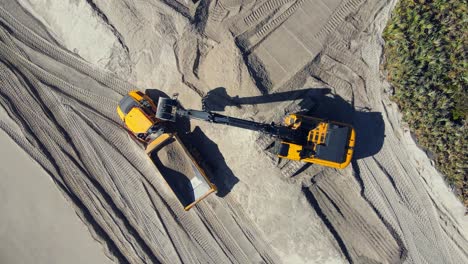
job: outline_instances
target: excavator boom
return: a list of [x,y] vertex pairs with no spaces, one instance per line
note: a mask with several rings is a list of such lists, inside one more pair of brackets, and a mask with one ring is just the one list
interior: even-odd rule
[[291,114],[286,117],[283,125],[262,123],[228,116],[208,111],[182,109],[176,99],[160,97],[157,106],[148,95],[136,90],[130,92],[122,98],[116,109],[119,116],[127,129],[141,142],[146,143],[146,153],[163,177],[170,188],[187,211],[211,193],[216,192],[216,187],[209,179],[200,164],[177,136],[164,121],[175,122],[179,116],[256,131],[276,137],[275,146],[276,153],[279,158],[318,164],[329,167],[343,169],[351,162],[355,143],[355,130],[349,125],[296,114]]
[[182,116],[191,119],[196,119],[218,124],[222,124],[255,131],[273,136],[281,140],[278,149],[277,157],[319,164],[325,166],[337,168],[344,168],[350,163],[353,152],[355,136],[354,129],[349,125],[337,122],[329,121],[311,117],[294,114],[288,115],[285,121],[285,125],[268,124],[231,117],[208,111],[204,111],[180,108],[176,99],[164,98],[159,98],[156,117],[161,120],[175,122],[178,116]]
[[267,134],[276,137],[289,140],[295,140],[296,131],[283,126],[279,126],[274,124],[268,124],[227,116],[216,113],[211,112],[188,109],[189,110],[182,109],[178,109],[176,113],[180,116],[184,116],[192,119],[196,119],[218,124],[222,124],[226,125],[255,131]]

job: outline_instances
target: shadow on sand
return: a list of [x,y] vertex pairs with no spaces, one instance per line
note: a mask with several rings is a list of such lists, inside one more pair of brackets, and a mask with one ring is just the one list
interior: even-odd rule
[[[197,126],[191,132],[191,127],[190,120],[185,117],[177,117],[177,124],[167,123],[168,129],[171,131],[175,131],[183,143],[199,163],[199,164],[205,171],[211,182],[215,184],[218,190],[217,190],[216,195],[220,197],[224,197],[232,190],[233,186],[239,182],[239,180],[233,173],[226,163],[224,157],[220,151],[217,144],[210,140],[202,130]],[[169,97],[167,94],[155,89],[149,89],[145,92],[153,101],[157,102],[160,96]]]
[[233,173],[226,163],[223,155],[220,151],[217,144],[207,137],[205,133],[197,126],[191,133],[186,134],[186,140],[198,150],[203,160],[203,164],[211,181],[218,187],[217,196],[222,197],[226,196],[239,181],[239,180]]
[[[351,124],[356,131],[356,143],[353,161],[374,155],[382,148],[384,137],[384,122],[380,112],[363,111],[355,110],[351,104],[338,95],[332,95],[329,88],[313,88],[242,98],[229,96],[224,87],[219,87],[210,91],[202,100],[204,111],[224,111],[227,106],[234,106],[239,108],[243,105],[248,105],[300,100],[299,104],[302,109],[301,113],[307,115],[328,120]],[[177,125],[167,124],[177,132],[182,141],[195,152],[199,153],[201,157],[200,161],[207,171],[209,177],[218,188],[217,196],[223,197],[230,192],[233,187],[239,180],[232,172],[226,163],[223,155],[220,151],[217,144],[208,138],[198,126],[191,133],[190,122],[187,118],[178,118]],[[156,103],[160,96],[169,97],[165,93],[153,89],[145,91]]]
[[356,131],[356,144],[354,156],[354,160],[360,159],[374,155],[382,148],[384,137],[384,124],[382,116],[380,112],[373,112],[363,109],[364,111],[355,110],[351,104],[338,95],[330,94],[331,90],[327,88],[313,88],[249,97],[239,98],[238,96],[232,97],[228,95],[224,87],[219,87],[212,90],[202,99],[204,110],[211,111],[224,111],[227,106],[234,106],[239,108],[243,105],[260,104],[298,100],[302,100],[299,104],[303,109],[302,113],[314,117],[322,118],[327,120],[336,121],[353,125]]
[[241,98],[237,96],[232,97],[228,95],[224,87],[217,87],[207,93],[205,97],[202,98],[203,107],[205,111],[224,111],[227,106],[233,106],[240,108],[244,105],[264,104],[266,103],[283,102],[288,101],[309,99],[321,95],[330,93],[331,90],[327,88],[313,88],[298,90],[262,95],[258,96],[246,97]]

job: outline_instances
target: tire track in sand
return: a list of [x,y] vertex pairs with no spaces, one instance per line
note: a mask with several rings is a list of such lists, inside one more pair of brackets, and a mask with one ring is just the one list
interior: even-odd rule
[[[110,74],[100,70],[76,58],[71,54],[49,43],[25,27],[5,10],[0,8],[0,20],[8,29],[15,41],[0,42],[0,59],[10,67],[14,67],[14,72],[7,69],[10,75],[0,81],[2,86],[1,104],[10,109],[11,122],[24,119],[23,129],[21,133],[8,127],[3,121],[0,125],[51,174],[64,186],[64,194],[70,197],[78,212],[85,212],[89,217],[85,223],[89,226],[94,237],[106,245],[108,255],[116,257],[120,262],[141,263],[169,262],[174,263],[194,260],[205,263],[244,263],[253,259],[266,260],[270,263],[276,262],[277,258],[262,239],[246,221],[236,220],[237,227],[231,228],[233,221],[223,217],[217,217],[210,206],[204,205],[203,217],[196,208],[189,212],[183,211],[178,202],[166,187],[157,171],[144,154],[129,138],[128,134],[120,127],[115,111],[116,101],[98,95],[105,91],[122,94],[133,87]],[[92,87],[81,88],[76,78],[62,79],[62,76],[71,76],[75,74],[96,80]],[[241,214],[236,206],[220,203],[227,216]],[[30,145],[20,138],[37,137],[40,146]],[[17,81],[7,86],[5,80],[14,79],[18,74],[25,82]],[[216,228],[216,237],[208,230]],[[47,67],[53,62],[61,67]]]

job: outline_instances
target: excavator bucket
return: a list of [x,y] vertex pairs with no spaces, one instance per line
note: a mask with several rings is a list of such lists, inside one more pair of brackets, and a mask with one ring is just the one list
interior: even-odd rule
[[156,118],[160,119],[161,120],[174,122],[176,121],[177,109],[178,104],[177,100],[169,98],[160,97],[158,101],[156,114]]

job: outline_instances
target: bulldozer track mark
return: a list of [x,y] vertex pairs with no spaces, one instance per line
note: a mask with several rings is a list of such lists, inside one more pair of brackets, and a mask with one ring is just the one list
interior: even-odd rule
[[281,172],[282,174],[285,178],[289,178],[293,177],[296,173],[306,165],[306,163],[299,161],[288,161],[285,166],[281,168]]
[[[228,256],[231,261],[235,263],[244,263],[248,262],[250,258],[245,253],[241,248],[229,231],[219,219],[219,218],[211,208],[202,204],[198,206],[198,211],[200,214],[202,219],[204,219],[212,224],[208,227],[212,235],[217,238],[218,243],[223,249],[223,250]],[[234,226],[230,226],[231,230]]]
[[269,12],[271,12],[275,10],[279,7],[289,2],[291,2],[294,0],[267,0],[243,19],[243,20],[248,27],[252,26],[254,23],[268,16]]
[[368,67],[354,55],[347,50],[342,45],[336,44],[337,45],[330,44],[332,45],[328,45],[324,51],[330,57],[346,66],[354,72],[361,78],[364,80],[367,77],[366,74]]
[[96,4],[93,0],[86,0],[86,1],[90,6],[92,9],[102,20],[110,29],[118,41],[119,43],[125,51],[128,56],[129,53],[129,49],[125,42],[123,37],[120,33],[115,27],[109,20],[108,18]]
[[12,16],[4,9],[0,6],[0,20],[9,26],[9,28],[13,29],[13,34],[20,40],[41,51],[56,60],[94,78],[104,84],[122,94],[133,88],[128,84],[119,80],[110,72],[103,73],[103,71],[95,67],[90,64],[78,59],[73,55],[51,44],[43,39],[35,33],[29,30]]
[[[252,50],[267,36],[271,33],[283,23],[302,5],[305,0],[297,0],[283,12],[274,18],[269,19],[267,15],[261,22],[254,26],[245,28],[246,29],[239,29],[243,27],[238,23],[231,27],[231,30],[236,37],[236,41],[239,46],[248,54]],[[279,12],[279,7],[274,10],[274,13]]]
[[[98,97],[100,102],[98,103],[94,103],[96,109],[103,109],[107,105],[109,110],[109,106],[116,103],[106,98],[94,95],[89,91],[71,85],[67,83],[53,75],[45,71],[39,67],[27,61],[27,60],[16,53],[2,43],[0,43],[0,56],[21,69],[26,69],[37,77],[42,81],[53,85],[67,87],[66,91],[62,91],[73,97],[78,98],[83,102],[87,102],[92,101],[87,98]],[[108,115],[113,116],[114,114],[109,111]]]
[[359,6],[364,2],[366,1],[363,0],[352,0],[348,1],[343,1],[333,14],[326,24],[314,37],[314,38],[318,40],[322,40],[322,41],[340,25],[350,13],[356,11]]
[[220,1],[218,1],[215,6],[214,8],[209,11],[209,18],[210,20],[218,23],[223,21],[224,19],[227,15],[229,11],[226,9]]
[[298,0],[293,4],[280,15],[276,18],[269,22],[265,25],[259,30],[257,31],[256,35],[259,39],[265,35],[270,32],[275,28],[279,26],[284,22],[302,5],[305,0]]
[[163,3],[170,8],[176,12],[177,12],[187,19],[192,19],[192,17],[190,13],[190,8],[187,6],[180,3],[176,0],[162,0]]
[[[315,195],[321,195],[320,191],[324,196],[325,201],[320,202],[326,204],[326,199],[331,203],[330,207],[326,207],[325,213],[338,213],[342,217],[336,216],[338,220],[340,218],[346,219],[346,223],[342,223],[338,221],[332,220],[331,224],[334,225],[338,232],[342,235],[342,239],[346,241],[351,240],[347,243],[350,255],[353,260],[358,261],[360,255],[371,254],[366,256],[373,259],[372,254],[377,254],[379,258],[388,262],[392,262],[400,254],[400,248],[387,231],[387,230],[381,223],[377,229],[375,224],[380,222],[369,223],[369,219],[363,218],[364,212],[360,212],[351,205],[349,195],[344,195],[336,190],[337,187],[332,175],[328,174],[326,177],[322,177],[313,188],[312,191]],[[356,240],[356,236],[360,237],[361,244],[350,243],[350,241]],[[373,250],[366,250],[364,254],[362,250],[366,248],[372,248]],[[377,220],[377,217],[372,218]]]
[[[120,122],[115,113],[115,106],[117,102],[94,92],[93,88],[99,87],[122,94],[131,89],[131,85],[118,80],[112,75],[95,68],[63,50],[49,43],[26,28],[12,17],[4,9],[0,9],[1,31],[0,60],[7,64],[0,63],[0,81],[2,85],[0,104],[4,105],[12,123],[19,124],[14,128],[0,120],[0,128],[32,156],[53,177],[66,197],[73,197],[76,212],[89,212],[85,222],[96,239],[105,245],[107,255],[126,263],[192,262],[211,263],[249,262],[250,258],[270,259],[273,264],[277,258],[269,254],[270,248],[254,231],[252,223],[237,218],[235,229],[227,228],[233,220],[216,217],[209,206],[205,204],[204,219],[199,218],[196,213],[189,214],[180,208],[180,204],[165,187],[161,177],[144,155],[133,150],[139,149],[131,142],[127,133],[121,130]],[[64,65],[67,74],[85,74],[96,80],[95,87],[80,88],[75,82],[62,79],[62,73],[46,72],[43,67],[29,60],[28,53],[41,53]],[[31,49],[24,52],[13,42],[14,37]],[[226,213],[230,215],[241,215],[230,211],[235,207],[224,204]],[[5,37],[4,25],[11,29],[12,35]],[[216,230],[212,235],[209,229]],[[85,213],[79,213],[81,219]],[[228,258],[225,252],[231,252]],[[256,255],[257,249],[262,252]]]

